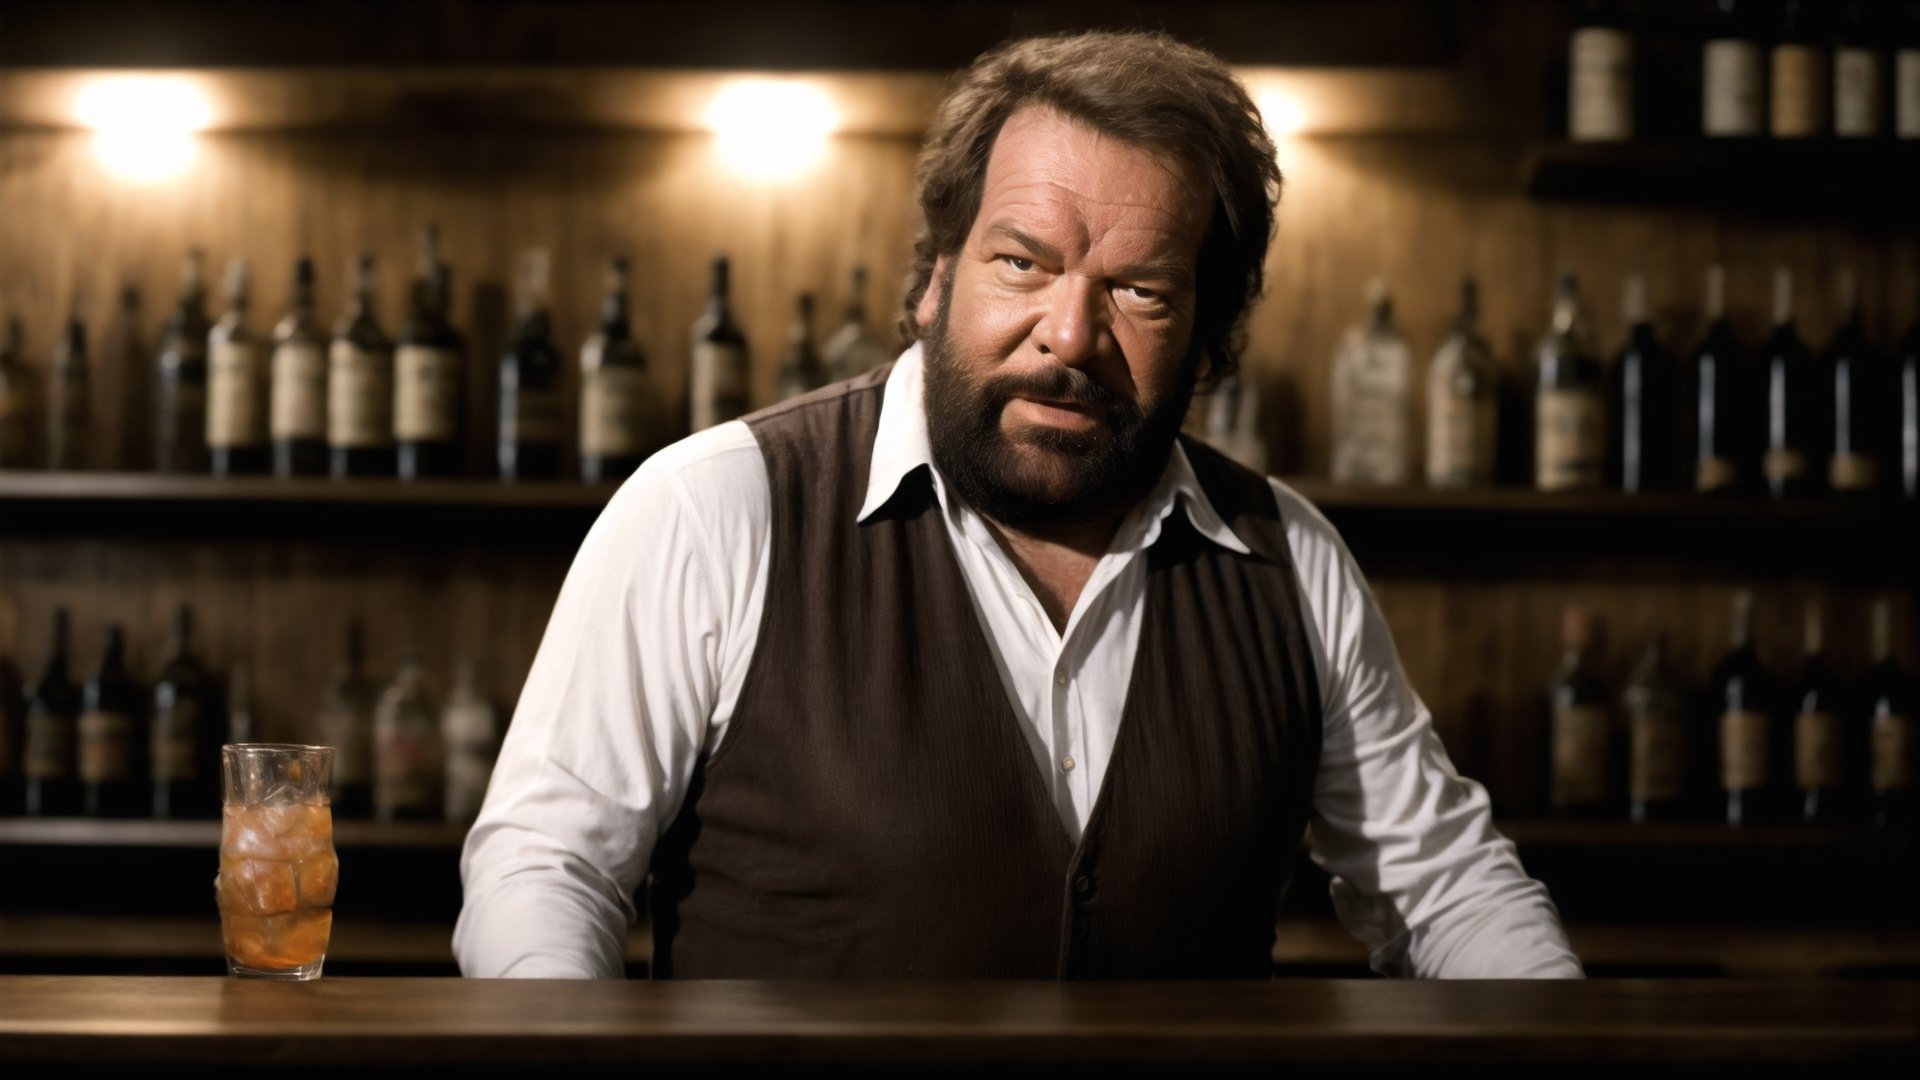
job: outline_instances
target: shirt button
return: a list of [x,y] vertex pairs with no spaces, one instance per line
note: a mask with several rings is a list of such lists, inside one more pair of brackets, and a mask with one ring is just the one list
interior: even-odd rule
[[1062,761],[1062,767],[1064,772],[1071,772],[1075,767],[1075,760],[1070,756],[1065,756]]
[[1069,674],[1063,669],[1056,674],[1056,684],[1065,687],[1069,681]]
[[1074,879],[1073,887],[1076,894],[1083,897],[1089,894],[1092,889],[1092,882],[1089,876],[1081,875]]

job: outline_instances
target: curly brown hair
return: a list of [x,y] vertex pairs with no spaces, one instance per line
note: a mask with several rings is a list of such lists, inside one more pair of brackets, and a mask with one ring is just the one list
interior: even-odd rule
[[1253,100],[1218,57],[1160,33],[1099,31],[1017,40],[994,48],[956,76],[937,113],[915,166],[919,217],[900,330],[910,343],[924,331],[914,312],[931,284],[936,258],[959,251],[978,215],[990,152],[1005,121],[1024,106],[1044,104],[1111,137],[1165,151],[1194,167],[1210,186],[1215,203],[1197,267],[1194,352],[1212,361],[1205,383],[1213,386],[1233,372],[1244,343],[1245,314],[1264,289],[1264,260],[1272,237],[1281,184],[1275,149]]

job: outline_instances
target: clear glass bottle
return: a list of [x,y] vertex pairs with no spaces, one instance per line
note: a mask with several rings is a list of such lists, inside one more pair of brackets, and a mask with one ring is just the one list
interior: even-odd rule
[[1407,343],[1393,323],[1391,298],[1383,281],[1375,279],[1368,289],[1369,317],[1347,333],[1334,359],[1332,376],[1333,432],[1332,478],[1336,483],[1360,485],[1400,485],[1406,483],[1409,467],[1411,355]]
[[441,740],[439,709],[426,685],[418,654],[408,654],[392,682],[382,694],[376,710],[374,726],[374,815],[379,821],[438,820],[444,809],[445,759]]
[[478,687],[474,663],[464,658],[457,667],[455,682],[441,719],[441,733],[446,752],[445,820],[461,824],[471,823],[479,813],[499,749],[500,737],[494,705]]
[[822,349],[829,381],[839,381],[855,377],[887,363],[892,357],[885,344],[868,330],[864,300],[867,287],[867,269],[863,266],[856,266],[851,270],[848,296],[841,323],[829,336]]
[[1238,463],[1259,473],[1266,474],[1268,462],[1268,449],[1259,425],[1258,387],[1246,381],[1244,371],[1236,371],[1213,390],[1209,397],[1205,417],[1205,434],[1208,442]]
[[1538,351],[1535,393],[1535,486],[1542,492],[1600,488],[1603,479],[1606,435],[1603,369],[1592,344],[1574,276],[1562,275],[1553,310],[1551,329],[1542,341]]
[[1477,285],[1470,276],[1462,280],[1460,308],[1449,334],[1430,362],[1428,374],[1427,483],[1434,488],[1484,487],[1493,483],[1497,421],[1498,375],[1489,344],[1479,335]]
[[157,366],[155,416],[154,469],[164,472],[207,472],[206,419],[208,380],[208,344],[212,324],[206,310],[205,255],[200,248],[191,250],[184,266],[178,301],[163,333]]

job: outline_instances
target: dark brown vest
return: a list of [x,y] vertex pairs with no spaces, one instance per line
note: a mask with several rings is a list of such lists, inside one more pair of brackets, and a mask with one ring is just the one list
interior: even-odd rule
[[1149,555],[1142,634],[1110,765],[1079,845],[1069,842],[990,651],[924,469],[910,476],[883,510],[859,524],[886,370],[747,418],[766,459],[771,501],[771,552],[764,618],[737,709],[719,748],[698,771],[680,814],[655,848],[651,896],[657,978],[1267,978],[1278,904],[1304,835],[1321,747],[1320,704],[1284,527],[1267,481],[1195,441],[1184,444],[1205,492],[1254,557],[1225,550],[1195,533],[1184,512],[1171,513]]

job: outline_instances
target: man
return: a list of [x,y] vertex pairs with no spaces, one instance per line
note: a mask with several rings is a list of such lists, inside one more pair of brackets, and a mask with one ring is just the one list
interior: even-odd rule
[[1301,842],[1333,877],[1336,910],[1384,975],[1439,977],[1581,977],[1549,899],[1491,825],[1485,789],[1455,773],[1400,665],[1366,585],[1329,524],[1293,492],[1177,435],[1193,392],[1231,370],[1247,305],[1258,295],[1279,184],[1273,149],[1245,92],[1213,57],[1158,36],[1103,34],[1015,42],[979,59],[942,105],[919,163],[920,232],[905,314],[914,345],[889,368],[684,440],[654,457],[619,492],[581,547],[539,652],[461,866],[467,895],[454,946],[468,976],[619,977],[635,890],[648,880],[657,974],[680,978],[1261,978],[1270,973],[1276,909]]

